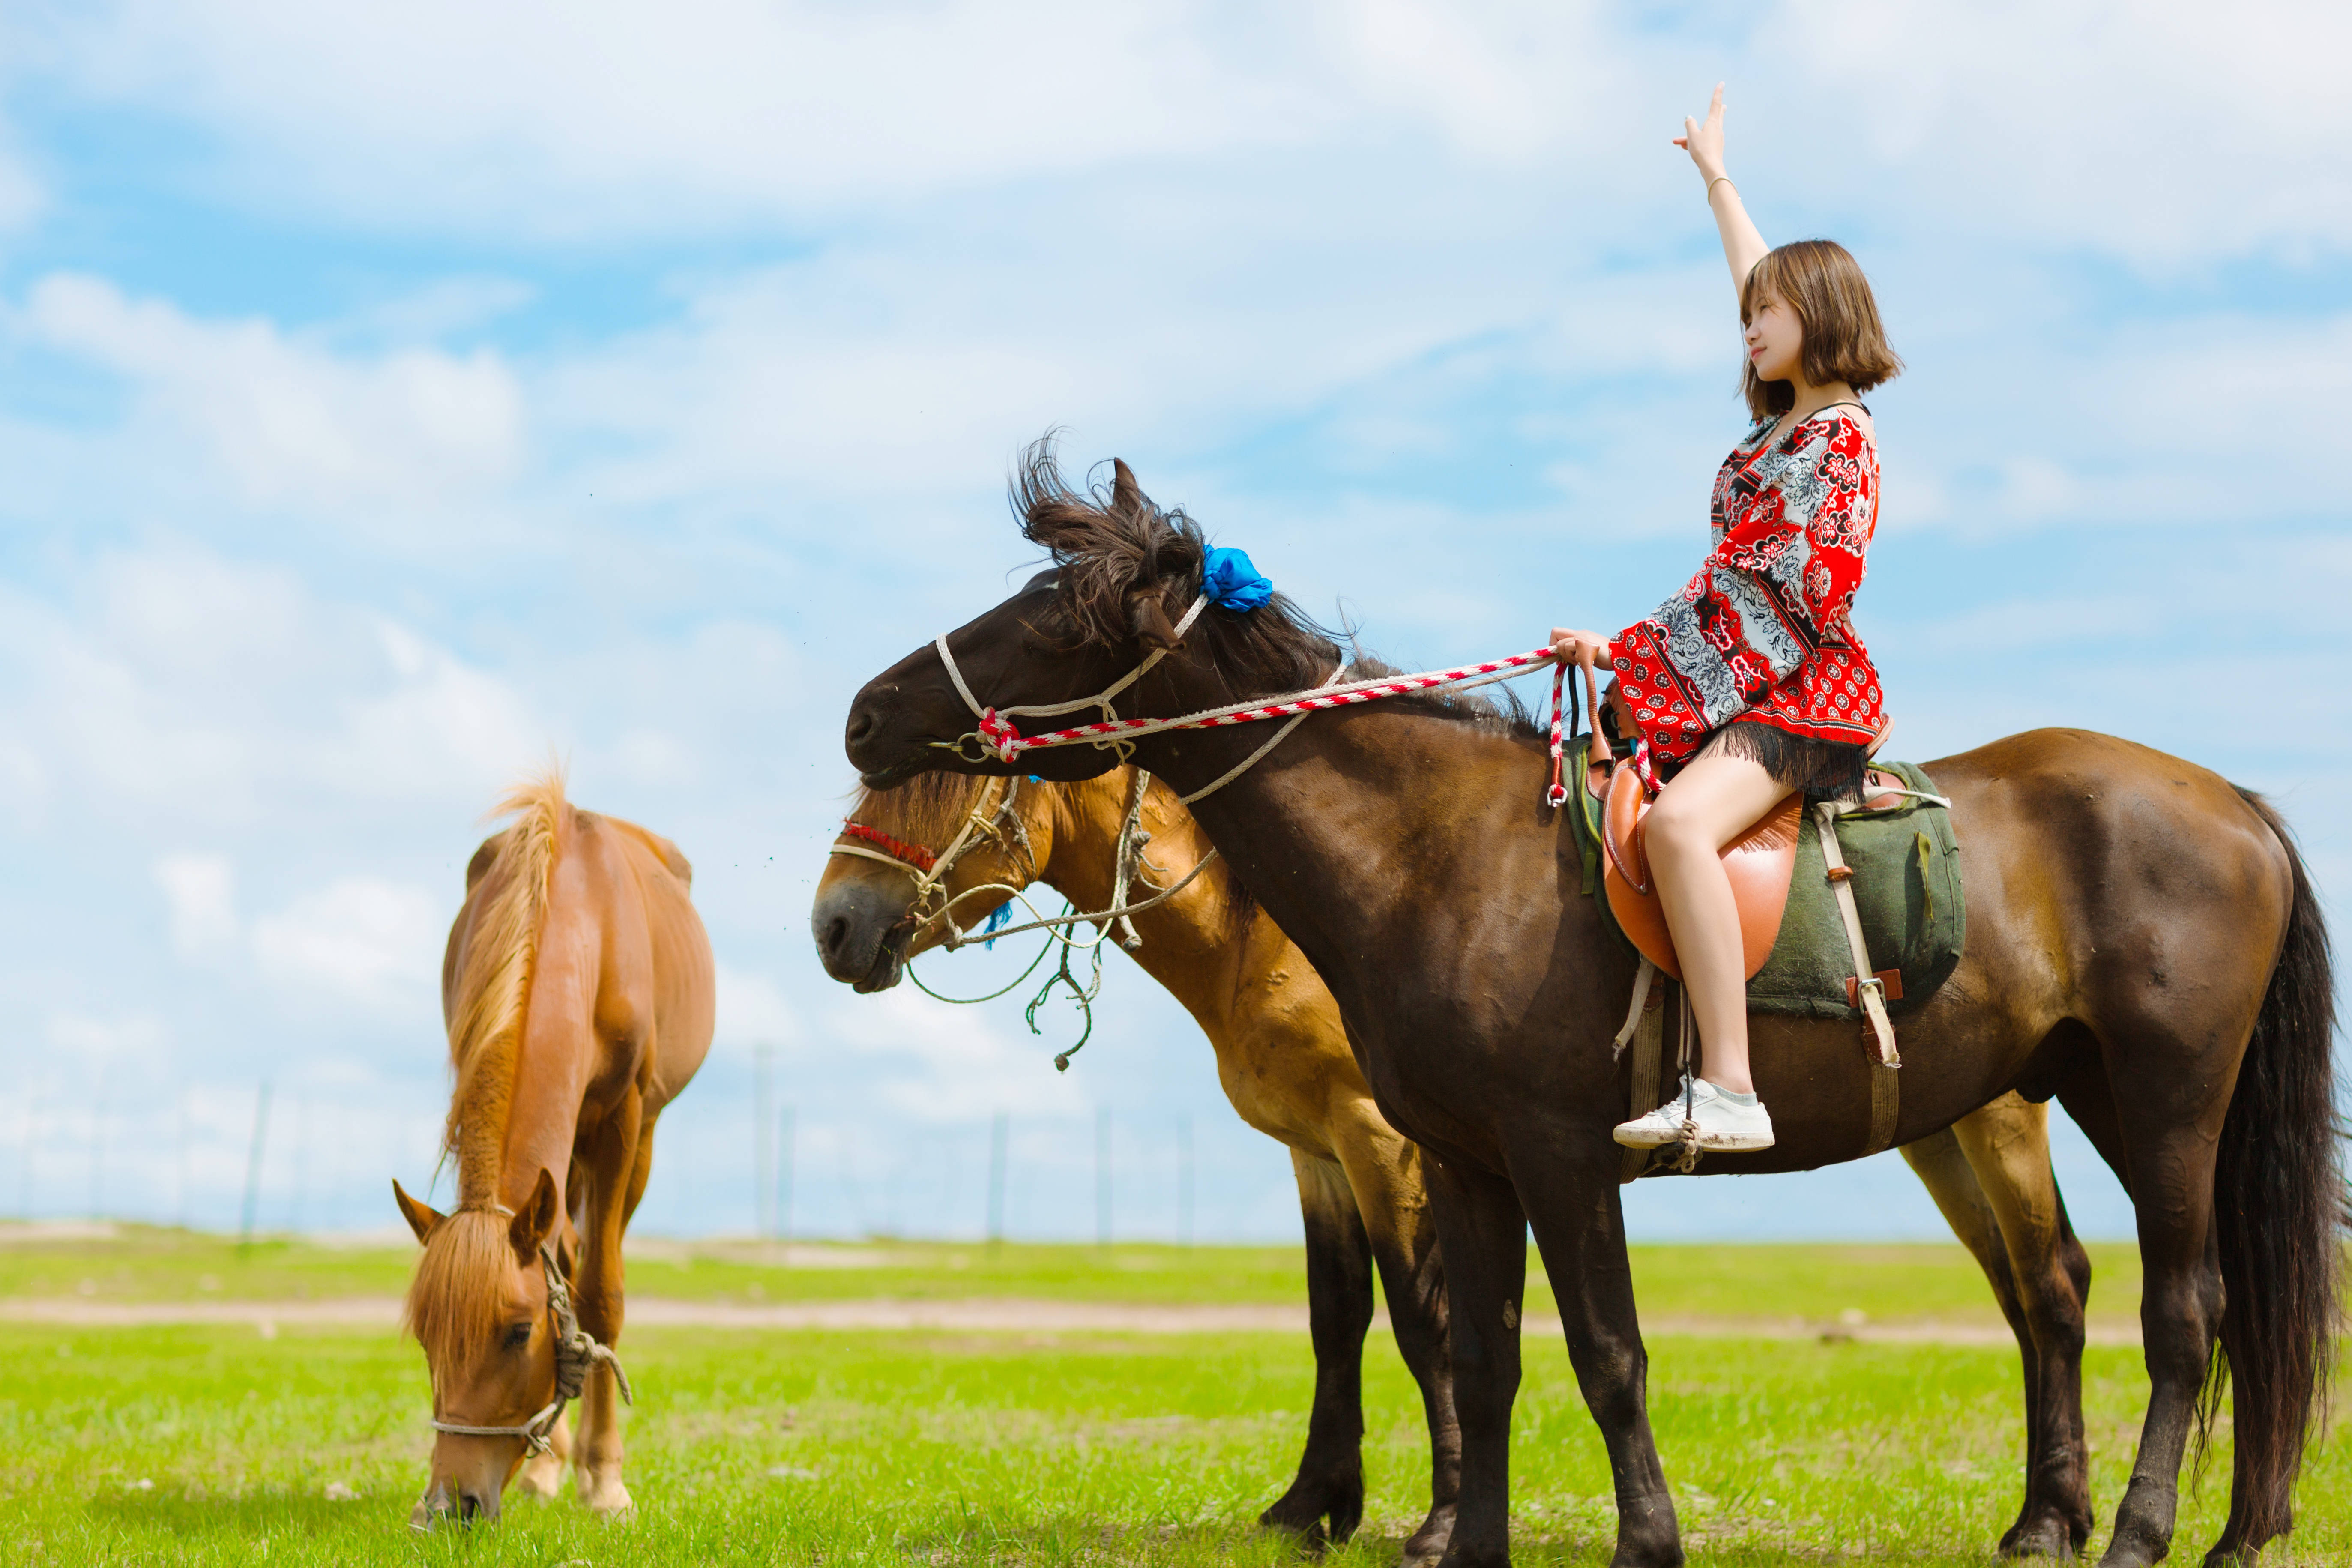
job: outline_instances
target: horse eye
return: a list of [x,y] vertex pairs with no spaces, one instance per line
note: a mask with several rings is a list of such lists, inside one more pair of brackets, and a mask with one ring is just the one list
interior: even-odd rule
[[519,1351],[527,1347],[530,1340],[532,1326],[529,1321],[511,1324],[505,1331],[502,1341],[503,1348],[509,1351]]

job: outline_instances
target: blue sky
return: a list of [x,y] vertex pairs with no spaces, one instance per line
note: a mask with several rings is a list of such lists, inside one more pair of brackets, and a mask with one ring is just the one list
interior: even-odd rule
[[[813,961],[804,913],[847,784],[838,721],[864,677],[990,601],[1025,559],[1001,500],[1009,458],[1050,426],[1077,465],[1118,455],[1315,610],[1357,616],[1370,645],[1412,668],[1529,647],[1556,620],[1622,625],[1690,570],[1712,468],[1738,429],[1736,319],[1696,176],[1666,139],[1727,79],[1732,171],[1769,239],[1832,234],[1864,258],[1910,373],[1877,395],[1887,502],[1860,620],[1888,676],[1899,754],[1924,759],[2045,722],[2109,730],[2198,760],[2281,798],[2332,898],[2351,879],[2344,417],[2352,411],[2352,114],[2335,78],[2352,25],[2316,5],[1509,5],[951,4],[383,5],[225,0],[0,9],[0,1055],[24,1092],[0,1100],[0,1210],[234,1220],[257,1085],[275,1086],[261,1221],[352,1229],[391,1221],[384,1179],[426,1180],[446,1085],[434,978],[481,812],[514,773],[560,753],[579,802],[648,823],[688,850],[723,974],[718,1047],[667,1122],[643,1226],[678,1233],[750,1228],[753,1050],[768,1042],[797,1126],[799,1229],[976,1232],[990,1116],[1013,1118],[1012,1223],[1032,1236],[1092,1234],[1094,1113],[1111,1109],[1119,1230],[1172,1230],[1178,1126],[1193,1130],[1202,1236],[1295,1236],[1286,1160],[1230,1115],[1190,1022],[1116,958],[1092,1047],[1062,1078],[1017,1011],[846,994]],[[1643,1184],[1628,1205],[1643,1236],[1939,1235],[1932,1205],[1892,1157],[1803,1177]],[[2070,1134],[2061,1176],[2086,1233],[2127,1233],[2121,1194]],[[930,964],[935,984],[978,992],[1003,954]]]

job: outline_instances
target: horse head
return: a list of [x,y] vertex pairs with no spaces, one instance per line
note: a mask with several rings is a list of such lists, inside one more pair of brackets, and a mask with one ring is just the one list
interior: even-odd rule
[[1045,790],[1019,781],[933,774],[916,778],[889,791],[863,791],[819,882],[810,925],[827,973],[865,994],[897,985],[907,960],[947,939],[950,916],[956,928],[969,928],[1042,877],[1053,846],[1054,816]]
[[[1163,511],[1144,494],[1125,462],[1115,460],[1108,491],[1075,491],[1059,474],[1049,438],[1032,445],[1014,479],[1012,498],[1024,538],[1050,551],[1054,563],[1001,605],[943,637],[952,668],[934,644],[905,658],[862,688],[853,703],[845,733],[847,753],[869,788],[885,789],[927,770],[996,775],[1019,772],[1062,783],[1097,777],[1124,760],[1120,747],[1075,745],[1026,752],[1010,763],[990,748],[975,726],[984,710],[1034,732],[1095,721],[1114,710],[1125,717],[1155,716],[1244,694],[1311,685],[1336,661],[1337,650],[1279,595],[1261,595],[1249,608],[1200,604],[1211,554],[1201,528],[1181,510]],[[1066,709],[1066,719],[1022,715],[1018,709]]]
[[532,1197],[519,1213],[470,1205],[444,1215],[394,1184],[396,1201],[425,1249],[405,1301],[404,1326],[421,1343],[428,1363],[436,1430],[428,1486],[411,1515],[411,1526],[423,1529],[453,1513],[464,1522],[498,1518],[503,1489],[535,1448],[524,1430],[557,1404],[557,1336],[542,1250],[561,1223],[561,1209],[552,1177],[542,1168]]

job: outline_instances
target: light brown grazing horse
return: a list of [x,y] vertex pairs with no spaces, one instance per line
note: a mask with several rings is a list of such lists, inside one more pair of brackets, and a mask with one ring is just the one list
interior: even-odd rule
[[[2291,1528],[2293,1488],[2333,1355],[2346,1205],[2333,1062],[2333,965],[2319,903],[2284,823],[2267,804],[2202,767],[2101,734],[2049,729],[1924,764],[1950,800],[1970,901],[1966,950],[1951,979],[1905,1017],[1897,1144],[1925,1137],[2008,1092],[2062,1101],[2133,1197],[2143,1267],[2142,1333],[2151,1394],[2130,1479],[2102,1558],[2105,1568],[2145,1568],[2169,1552],[2182,1464],[2219,1341],[2230,1375],[2231,1505],[2208,1563],[2241,1561]],[[1559,1300],[1570,1358],[1615,1477],[1618,1568],[1668,1568],[1684,1561],[1672,1500],[1646,1412],[1646,1365],[1626,1258],[1612,1126],[1627,1106],[1631,1068],[1609,1048],[1634,963],[1585,895],[1576,845],[1542,795],[1549,766],[1539,734],[1443,697],[1391,700],[1318,715],[1193,811],[1211,841],[1329,986],[1383,1116],[1420,1146],[1444,1254],[1463,1472],[1446,1568],[1508,1561],[1508,1420],[1519,1377],[1519,1309],[1530,1225]],[[1055,567],[946,638],[902,659],[856,694],[845,727],[847,754],[870,788],[935,770],[1083,780],[1128,759],[1087,744],[1003,755],[977,732],[972,708],[1088,707],[1117,681],[1124,715],[1171,718],[1316,686],[1339,666],[1340,651],[1280,597],[1251,609],[1208,608],[1182,638],[1171,630],[1203,595],[1206,545],[1197,524],[1153,507],[1122,464],[1099,500],[1069,489],[1041,445],[1020,475],[1015,498],[1026,539],[1051,551]],[[1754,1071],[1780,1141],[1769,1152],[1706,1157],[1701,1175],[1808,1168],[1858,1157],[1868,1142],[1870,1077],[1858,1027],[1842,1020],[1766,1016],[1753,1028]],[[1244,765],[1266,734],[1246,724],[1131,736],[1131,761],[1190,793]]]
[[[634,825],[570,806],[557,776],[520,786],[498,808],[516,820],[477,849],[444,961],[443,997],[456,1082],[446,1137],[456,1162],[458,1207],[443,1215],[394,1185],[396,1200],[425,1248],[406,1300],[405,1323],[425,1348],[437,1428],[429,1483],[411,1520],[420,1527],[450,1511],[466,1520],[497,1517],[504,1487],[530,1460],[525,1489],[552,1496],[563,1460],[558,1361],[579,1354],[569,1320],[606,1348],[623,1330],[623,1235],[650,1176],[656,1120],[702,1064],[714,1030],[713,964],[706,932],[689,900],[691,868],[671,842]],[[572,1447],[580,1500],[600,1514],[627,1510],[614,1365],[602,1354],[585,1365],[579,1436]],[[522,1428],[543,1421],[549,1448],[534,1457]],[[450,1426],[509,1429],[495,1436],[448,1431]]]
[[[1336,1002],[1300,952],[1240,889],[1223,861],[1215,860],[1165,902],[1135,916],[1137,963],[1185,1005],[1213,1044],[1224,1092],[1244,1121],[1291,1148],[1304,1224],[1316,1392],[1297,1477],[1260,1523],[1343,1542],[1362,1515],[1360,1353],[1374,1306],[1370,1264],[1379,1268],[1400,1349],[1423,1390],[1433,1447],[1433,1509],[1404,1548],[1408,1563],[1434,1558],[1447,1543],[1458,1479],[1459,1440],[1445,1357],[1442,1276],[1418,1150],[1383,1120],[1349,1047]],[[1042,881],[1089,911],[1111,908],[1118,842],[1134,786],[1134,770],[1122,767],[1092,781],[1064,784],[929,773],[888,792],[864,792],[849,819],[870,832],[841,839],[818,886],[810,926],[828,973],[866,994],[896,985],[908,961],[945,940],[941,899],[967,931],[1019,889]],[[2029,1443],[2025,1502],[2001,1543],[2008,1555],[2070,1553],[2084,1541],[2091,1523],[2079,1385],[2089,1260],[2069,1226],[2051,1168],[2044,1107],[2011,1093],[1901,1150],[1986,1273],[2023,1354]],[[1140,805],[1152,885],[1177,887],[1210,852],[1205,836],[1166,784],[1152,780]],[[918,907],[919,872],[970,823],[979,835],[949,866],[932,900]],[[877,842],[895,845],[896,867],[872,857]]]

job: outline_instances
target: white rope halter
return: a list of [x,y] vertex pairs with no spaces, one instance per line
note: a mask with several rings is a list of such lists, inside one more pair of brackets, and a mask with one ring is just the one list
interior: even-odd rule
[[568,1287],[550,1244],[542,1244],[541,1250],[547,1285],[549,1314],[554,1325],[555,1398],[523,1423],[508,1426],[481,1426],[446,1422],[436,1415],[429,1423],[436,1432],[457,1436],[522,1438],[528,1454],[535,1457],[549,1451],[553,1429],[569,1400],[581,1396],[590,1368],[600,1363],[612,1368],[623,1403],[634,1405],[633,1387],[614,1352],[579,1327]]

